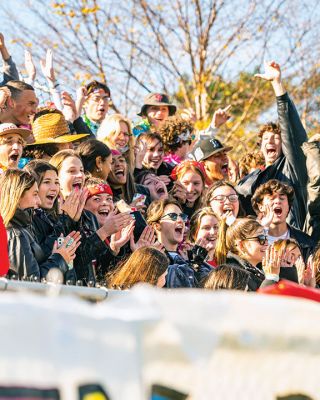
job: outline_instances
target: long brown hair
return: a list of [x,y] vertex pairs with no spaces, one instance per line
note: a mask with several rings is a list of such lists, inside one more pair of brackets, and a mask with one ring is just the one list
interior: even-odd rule
[[237,218],[231,226],[227,225],[225,220],[223,218],[219,228],[218,237],[215,252],[218,265],[225,264],[228,251],[230,251],[235,254],[239,255],[239,249],[236,243],[240,240],[244,240],[249,237],[257,231],[262,226],[255,219],[251,218]]
[[124,289],[132,287],[135,284],[142,282],[148,283],[152,285],[156,285],[159,278],[167,269],[169,264],[169,261],[165,254],[152,247],[141,247],[132,253],[128,260],[107,277],[109,287],[120,287]]
[[37,182],[34,176],[25,171],[20,170],[16,169],[9,169],[1,175],[0,182],[0,213],[3,219],[4,225],[7,227],[10,221],[13,217],[16,211],[19,206],[19,202],[26,191],[30,189]]
[[236,266],[226,265],[223,264],[218,267],[210,272],[206,277],[202,284],[204,289],[217,290],[223,289],[244,290],[246,289],[250,276],[248,271]]

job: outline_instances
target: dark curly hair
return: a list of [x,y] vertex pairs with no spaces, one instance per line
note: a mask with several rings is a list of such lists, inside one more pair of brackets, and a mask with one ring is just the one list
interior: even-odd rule
[[294,191],[293,187],[278,180],[272,179],[261,185],[257,188],[251,200],[252,206],[254,210],[258,215],[260,211],[258,206],[261,205],[263,201],[263,198],[267,195],[271,196],[276,193],[287,196],[288,201],[290,209],[293,203],[294,195]]
[[267,122],[267,123],[261,126],[258,135],[260,139],[261,139],[265,131],[266,132],[273,132],[273,133],[281,135],[281,130],[279,124],[274,122]]
[[179,140],[179,135],[185,132],[189,131],[190,133],[194,130],[194,126],[190,122],[183,119],[179,116],[173,116],[168,118],[164,124],[158,131],[158,132],[162,138],[165,153],[173,153],[182,146],[183,142]]

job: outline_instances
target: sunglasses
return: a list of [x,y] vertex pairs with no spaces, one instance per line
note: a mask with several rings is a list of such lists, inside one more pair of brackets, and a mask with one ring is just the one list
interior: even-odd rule
[[166,218],[164,217],[168,217],[173,221],[177,221],[178,217],[179,217],[184,221],[182,222],[186,222],[188,220],[188,216],[187,215],[183,213],[179,214],[172,212],[173,213],[169,213],[162,216],[161,219]]
[[265,235],[262,234],[255,237],[248,238],[244,239],[247,240],[258,241],[260,245],[263,245],[268,244],[268,237]]

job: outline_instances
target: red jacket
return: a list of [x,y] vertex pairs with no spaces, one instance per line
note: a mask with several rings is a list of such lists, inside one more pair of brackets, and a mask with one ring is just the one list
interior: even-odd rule
[[0,276],[4,276],[8,273],[9,267],[8,247],[7,240],[7,234],[3,221],[2,217],[0,215]]

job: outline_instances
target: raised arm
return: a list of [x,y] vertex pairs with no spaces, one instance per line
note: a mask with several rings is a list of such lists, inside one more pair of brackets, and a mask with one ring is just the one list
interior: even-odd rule
[[282,82],[280,65],[273,61],[265,63],[265,73],[254,75],[257,77],[270,81],[277,99],[277,106],[279,123],[281,131],[282,147],[282,151],[287,160],[296,172],[297,178],[305,180],[306,178],[305,158],[301,147],[304,142],[307,141],[307,135],[294,104],[287,93]]
[[0,35],[0,51],[3,61],[4,65],[4,69],[3,80],[0,85],[1,86],[5,85],[8,81],[13,80],[19,80],[19,75],[16,66],[9,53],[5,44],[4,36],[1,32]]

